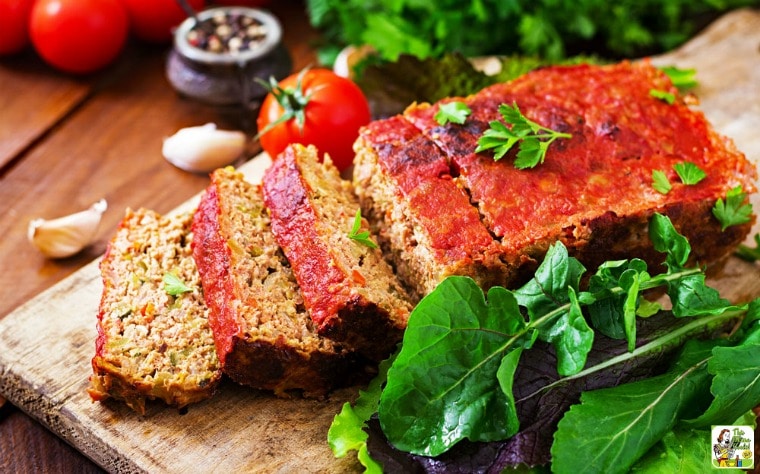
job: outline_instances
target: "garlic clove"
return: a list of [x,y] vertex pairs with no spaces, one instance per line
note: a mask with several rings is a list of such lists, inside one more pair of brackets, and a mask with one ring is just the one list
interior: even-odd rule
[[71,256],[77,253],[92,242],[95,237],[102,215],[108,207],[105,199],[101,199],[86,210],[51,220],[47,220],[39,218],[33,220],[29,223],[27,236],[30,242],[48,258],[63,258]]
[[209,172],[232,163],[244,153],[246,141],[246,135],[240,131],[219,130],[214,123],[208,123],[202,126],[182,128],[173,135],[165,139],[163,143],[162,152],[166,160],[181,169],[192,172]]

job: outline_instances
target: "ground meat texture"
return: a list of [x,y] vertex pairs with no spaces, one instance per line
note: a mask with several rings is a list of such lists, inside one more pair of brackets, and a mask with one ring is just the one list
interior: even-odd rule
[[[401,339],[411,308],[410,298],[378,248],[372,248],[348,237],[360,206],[350,182],[342,179],[337,169],[326,156],[320,163],[316,148],[292,145],[276,158],[263,179],[265,202],[271,216],[273,234],[291,264],[304,296],[304,302],[319,333],[329,338],[347,343],[369,358],[379,360],[387,357]],[[365,220],[361,230],[368,230]]]
[[290,390],[297,390],[308,396],[321,396],[334,387],[351,382],[351,374],[358,372],[362,360],[346,344],[338,344],[317,334],[310,317],[304,306],[300,289],[287,260],[274,239],[260,188],[245,181],[243,175],[231,168],[217,169],[211,176],[211,183],[203,195],[195,216],[193,251],[201,276],[218,355],[225,373],[236,382],[256,388],[271,390],[278,396],[286,396]]
[[[647,235],[648,220],[655,211],[668,215],[678,230],[688,238],[693,246],[692,263],[709,264],[725,257],[749,233],[752,222],[721,230],[721,225],[711,212],[714,203],[732,188],[741,184],[745,192],[754,192],[755,169],[727,138],[718,135],[700,112],[687,103],[664,73],[644,61],[603,66],[586,65],[546,67],[522,76],[510,82],[491,86],[469,97],[445,99],[464,101],[472,111],[464,125],[453,124],[439,125],[434,118],[440,104],[414,104],[407,109],[403,116],[438,146],[448,158],[448,165],[481,213],[483,223],[500,242],[505,261],[512,267],[540,260],[550,244],[559,240],[589,268],[605,260],[639,256],[656,265],[663,257],[653,250]],[[476,154],[477,141],[492,120],[502,120],[497,108],[501,104],[517,104],[524,116],[552,130],[573,134],[571,139],[561,139],[551,144],[543,163],[531,169],[519,170],[512,165],[516,149],[497,162],[490,151]],[[689,161],[703,169],[708,176],[696,185],[684,185],[676,175],[673,164]],[[652,188],[652,170],[664,171],[674,188],[665,195]],[[652,96],[652,89],[672,93],[676,99],[673,105]],[[507,277],[527,273],[520,268],[506,273]],[[514,285],[516,280],[508,278],[503,284]]]
[[354,163],[353,184],[362,204],[362,209],[373,223],[379,238],[394,263],[400,277],[420,296],[427,294],[448,275],[465,275],[473,278],[485,287],[504,281],[508,267],[501,259],[501,248],[481,221],[477,210],[450,171],[447,157],[436,145],[402,117],[397,116],[386,120],[373,122],[363,129],[355,145],[356,157]]
[[[92,360],[93,373],[89,393],[94,400],[101,400],[111,397],[125,401],[135,411],[144,414],[146,399],[160,399],[179,408],[212,396],[220,379],[221,372],[208,319],[208,310],[204,303],[199,276],[191,252],[191,212],[172,217],[165,217],[149,210],[142,209],[137,211],[127,211],[100,264],[103,290],[98,316],[96,354]],[[164,289],[164,276],[169,273],[175,275],[188,289],[174,297]]]

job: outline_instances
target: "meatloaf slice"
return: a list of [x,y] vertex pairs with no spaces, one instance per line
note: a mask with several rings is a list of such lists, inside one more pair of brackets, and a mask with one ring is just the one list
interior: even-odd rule
[[[135,411],[144,414],[146,399],[160,399],[179,408],[212,396],[221,377],[221,372],[208,319],[208,310],[204,303],[198,272],[191,253],[191,212],[172,217],[165,217],[149,210],[142,209],[137,211],[128,210],[110,243],[100,264],[103,286],[97,326],[98,333],[89,393],[95,401],[111,397],[125,401]],[[175,283],[176,291],[167,287],[171,279]]]
[[[303,294],[304,302],[319,333],[334,340],[346,342],[371,359],[378,360],[387,357],[401,339],[411,309],[410,298],[378,248],[373,248],[349,237],[360,206],[349,182],[342,179],[337,169],[327,156],[320,164],[316,148],[292,145],[276,158],[265,174],[263,182],[265,203],[271,215],[272,227],[275,237],[290,262]],[[366,219],[362,228],[366,231]]]
[[[702,113],[691,106],[662,71],[643,61],[602,66],[580,65],[542,68],[507,83],[491,86],[468,98],[446,99],[440,103],[413,105],[403,115],[442,149],[482,215],[484,223],[500,241],[506,256],[525,255],[539,259],[553,241],[561,240],[575,256],[592,268],[604,260],[640,256],[652,264],[662,257],[653,250],[647,236],[647,224],[653,212],[665,213],[692,244],[694,261],[707,265],[727,255],[749,232],[752,222],[723,230],[711,211],[715,201],[740,184],[747,193],[755,192],[756,170],[729,140],[715,132]],[[477,141],[492,120],[500,120],[499,104],[517,104],[524,116],[550,129],[572,134],[572,138],[556,140],[549,148],[543,163],[523,171],[512,166],[516,149],[497,162],[490,151],[476,154]],[[451,123],[441,126],[434,118],[441,104],[452,99],[465,102],[472,111],[463,125]],[[706,172],[706,178],[694,185],[682,184],[673,165],[691,162]],[[665,195],[652,187],[654,170],[665,173],[673,187]],[[673,104],[653,96],[653,90],[673,95]]]
[[401,116],[376,121],[363,128],[354,147],[356,154],[354,162],[353,183],[361,202],[363,211],[374,225],[380,241],[394,263],[399,275],[420,296],[427,294],[448,275],[463,275],[471,277],[485,287],[504,282],[508,268],[501,258],[501,247],[481,222],[477,208],[470,204],[469,197],[452,174],[446,155],[430,140]]
[[285,396],[289,390],[301,390],[305,396],[321,396],[335,386],[349,382],[349,375],[355,372],[361,360],[344,344],[340,344],[318,335],[304,306],[302,296],[290,266],[274,238],[260,187],[247,182],[241,174],[230,167],[213,171],[210,184],[202,196],[193,224],[193,253],[199,269],[207,304],[210,309],[209,321],[213,330],[217,353],[226,374],[235,381],[255,388],[271,390],[278,396]]

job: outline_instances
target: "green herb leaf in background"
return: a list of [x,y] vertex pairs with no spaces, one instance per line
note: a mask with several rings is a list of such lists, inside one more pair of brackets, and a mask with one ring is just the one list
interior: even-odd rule
[[711,0],[678,1],[658,0],[643,2],[635,0],[570,2],[543,0],[531,2],[505,2],[498,0],[481,0],[465,3],[455,0],[308,0],[306,6],[312,25],[319,29],[325,44],[335,50],[349,44],[372,46],[385,60],[394,60],[401,54],[411,54],[421,58],[436,57],[451,51],[458,51],[470,57],[500,54],[504,55],[519,54],[554,60],[582,51],[613,57],[640,57],[672,49],[690,38],[706,19],[733,8],[755,5],[754,0],[726,0],[719,2]]

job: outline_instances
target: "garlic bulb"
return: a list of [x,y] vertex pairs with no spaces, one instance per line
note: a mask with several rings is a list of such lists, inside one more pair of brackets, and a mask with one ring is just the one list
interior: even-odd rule
[[246,140],[245,133],[237,131],[218,130],[214,123],[208,123],[202,126],[189,127],[181,129],[171,136],[164,140],[162,151],[164,157],[171,163],[181,169],[193,172],[209,172],[232,163],[244,152]]
[[46,256],[50,258],[64,258],[76,254],[93,241],[103,214],[107,208],[107,203],[105,199],[101,199],[86,210],[51,220],[47,220],[39,218],[31,221],[28,227],[28,240]]

